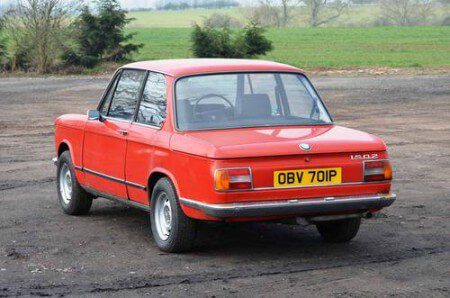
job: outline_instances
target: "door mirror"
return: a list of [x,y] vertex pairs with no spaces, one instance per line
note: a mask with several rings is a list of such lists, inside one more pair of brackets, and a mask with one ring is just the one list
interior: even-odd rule
[[89,110],[87,114],[88,114],[88,120],[97,120],[101,121],[101,115],[99,111],[97,110]]

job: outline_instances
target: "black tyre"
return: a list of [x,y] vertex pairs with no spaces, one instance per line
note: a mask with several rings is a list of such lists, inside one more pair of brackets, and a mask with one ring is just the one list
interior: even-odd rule
[[92,204],[93,196],[85,191],[77,181],[69,150],[65,151],[59,156],[57,164],[57,190],[59,201],[64,212],[70,215],[80,215],[88,213]]
[[332,242],[336,243],[341,242],[347,242],[354,238],[357,234],[360,226],[361,218],[352,218],[348,219],[341,220],[321,223],[316,224],[317,229],[323,238],[328,242]]
[[151,209],[150,214],[151,226],[153,237],[156,243],[161,250],[167,252],[181,252],[189,250],[194,244],[196,233],[196,222],[185,215],[181,208],[174,188],[170,180],[166,178],[161,178],[156,184],[153,190],[151,198]]

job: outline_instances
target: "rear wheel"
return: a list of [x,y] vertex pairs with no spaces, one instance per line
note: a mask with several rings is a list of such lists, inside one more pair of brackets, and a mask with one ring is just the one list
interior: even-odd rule
[[161,178],[156,184],[153,190],[151,200],[151,209],[150,214],[152,234],[155,241],[158,246],[162,251],[171,252],[182,252],[190,249],[194,243],[196,232],[196,226],[195,221],[186,216],[180,207],[176,193],[169,179],[165,178]]
[[71,215],[80,215],[88,213],[92,204],[93,197],[83,189],[77,180],[75,174],[69,151],[65,151],[59,156],[57,166],[57,191],[60,204],[65,213]]
[[340,220],[321,223],[315,224],[319,232],[324,239],[329,242],[347,242],[354,238],[357,234],[360,226],[361,218],[352,218],[348,219]]

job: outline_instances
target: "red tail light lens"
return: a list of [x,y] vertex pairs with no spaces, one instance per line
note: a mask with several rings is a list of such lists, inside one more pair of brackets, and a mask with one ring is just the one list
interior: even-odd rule
[[250,168],[231,168],[229,169],[217,169],[215,173],[215,189],[219,191],[236,190],[243,190],[252,188],[252,179],[251,172]]
[[390,180],[392,179],[392,170],[390,162],[387,160],[379,160],[375,161],[368,161],[364,162],[364,180],[365,182]]

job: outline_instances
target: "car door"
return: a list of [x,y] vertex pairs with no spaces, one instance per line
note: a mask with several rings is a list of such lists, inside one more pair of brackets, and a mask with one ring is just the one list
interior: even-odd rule
[[127,138],[128,130],[134,118],[137,105],[146,73],[146,71],[123,69],[116,77],[105,96],[99,108],[100,114],[102,115],[100,121],[96,120],[88,120],[85,127],[85,133],[83,149],[83,168],[88,186],[106,194],[126,199],[128,198],[125,182],[125,159],[127,147]]
[[150,172],[155,165],[155,158],[166,155],[163,151],[168,145],[170,138],[170,133],[165,130],[161,129],[165,120],[166,116],[167,96],[166,98],[167,87],[165,75],[154,72],[149,72],[143,91],[138,110],[135,122],[132,123],[129,129],[127,154],[126,155],[126,175],[129,198],[136,202],[147,205],[148,199],[146,188]]

